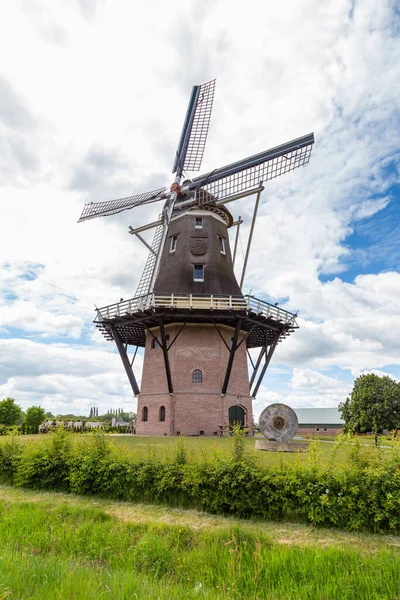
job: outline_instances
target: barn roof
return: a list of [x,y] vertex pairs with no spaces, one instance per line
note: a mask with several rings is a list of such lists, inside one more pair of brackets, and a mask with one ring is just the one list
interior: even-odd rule
[[298,418],[299,424],[322,425],[334,425],[345,424],[339,412],[337,407],[333,408],[321,408],[314,407],[310,408],[293,408]]

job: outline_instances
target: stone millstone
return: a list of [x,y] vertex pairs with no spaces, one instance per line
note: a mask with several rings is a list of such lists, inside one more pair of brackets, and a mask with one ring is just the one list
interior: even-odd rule
[[296,413],[287,405],[279,403],[275,403],[265,408],[260,415],[259,424],[260,430],[264,436],[270,441],[275,441],[281,443],[286,443],[296,434],[298,427],[298,421]]

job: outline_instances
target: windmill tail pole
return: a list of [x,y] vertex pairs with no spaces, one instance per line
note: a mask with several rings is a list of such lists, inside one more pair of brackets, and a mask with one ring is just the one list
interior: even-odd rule
[[[249,236],[243,267],[240,284],[240,287],[242,290],[244,281],[247,265],[250,250],[254,229],[260,198],[261,194],[265,187],[260,187],[260,190],[258,191],[255,204],[252,221]],[[261,186],[262,182],[260,182],[260,186]]]
[[240,215],[236,223],[237,228],[235,238],[234,250],[233,254],[233,258],[232,260],[233,266],[235,265],[235,261],[237,248],[239,233],[240,226],[243,222],[241,218],[241,216]]

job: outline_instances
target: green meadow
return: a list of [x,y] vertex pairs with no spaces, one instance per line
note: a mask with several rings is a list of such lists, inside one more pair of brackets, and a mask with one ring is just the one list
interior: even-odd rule
[[349,533],[287,523],[264,523],[209,515],[196,511],[117,502],[48,492],[37,492],[2,486],[0,490],[0,598],[27,600],[161,599],[202,598],[216,599],[331,600],[338,599],[393,600],[400,597],[400,542],[399,537]]
[[397,442],[385,440],[380,448],[365,444],[361,439],[345,439],[328,443],[311,440],[308,452],[291,453],[254,451],[255,439],[244,438],[239,432],[230,438],[162,438],[68,434],[62,430],[53,434],[0,439],[0,591],[0,599],[161,599],[202,598],[216,599],[303,600],[400,599],[400,457]]

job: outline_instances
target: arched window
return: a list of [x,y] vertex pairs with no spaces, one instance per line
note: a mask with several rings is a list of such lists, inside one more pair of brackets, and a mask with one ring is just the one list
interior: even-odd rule
[[165,421],[166,411],[164,406],[161,406],[159,410],[159,421]]
[[192,378],[192,382],[195,383],[202,383],[202,371],[198,369],[196,369],[193,371]]
[[148,407],[146,406],[144,406],[142,410],[142,421],[148,421]]
[[157,342],[156,343],[156,339],[157,338],[153,337],[151,343],[151,347],[153,350],[156,346]]

